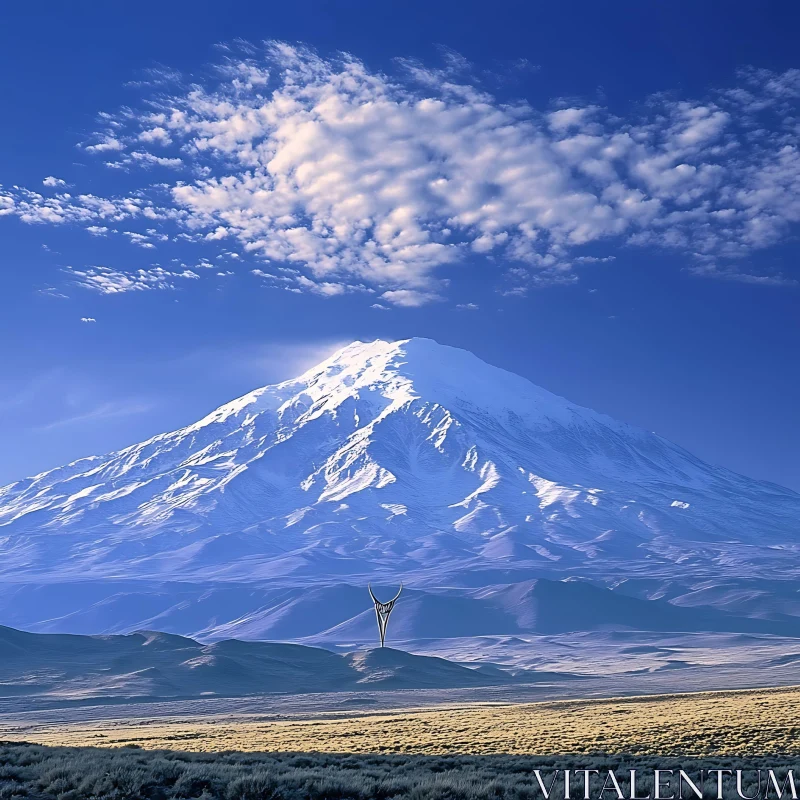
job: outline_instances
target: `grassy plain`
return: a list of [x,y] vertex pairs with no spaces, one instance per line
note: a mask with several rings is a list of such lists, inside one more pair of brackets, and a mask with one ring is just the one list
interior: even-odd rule
[[232,751],[411,754],[430,755],[457,754],[534,754],[538,756],[593,753],[699,757],[787,755],[800,755],[800,687],[679,694],[599,700],[545,702],[524,704],[481,704],[371,713],[331,713],[276,721],[244,715],[226,716],[155,718],[133,718],[40,725],[19,723],[3,725],[0,735],[7,740],[23,740],[49,745],[114,747],[136,745],[144,748],[207,752]]

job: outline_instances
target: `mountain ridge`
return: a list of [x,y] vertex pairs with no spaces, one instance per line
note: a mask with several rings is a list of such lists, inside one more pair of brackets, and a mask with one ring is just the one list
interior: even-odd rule
[[[0,699],[27,697],[41,701],[97,700],[118,701],[220,696],[229,697],[278,692],[299,693],[358,691],[372,689],[456,688],[501,685],[514,681],[508,672],[474,669],[437,657],[415,655],[390,648],[340,654],[316,647],[291,643],[249,642],[230,639],[208,643],[155,631],[138,631],[125,635],[97,636],[29,633],[0,625]],[[530,680],[537,680],[537,673],[530,672]]]

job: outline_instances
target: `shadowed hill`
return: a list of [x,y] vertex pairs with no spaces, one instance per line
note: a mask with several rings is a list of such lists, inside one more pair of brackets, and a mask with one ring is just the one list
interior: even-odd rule
[[0,697],[40,696],[67,700],[101,698],[113,699],[215,696],[233,696],[277,692],[295,693],[379,689],[450,688],[501,684],[512,680],[510,676],[470,669],[440,658],[414,655],[389,648],[341,655],[319,648],[293,644],[225,640],[206,645],[185,637],[148,631],[112,636],[91,636],[29,633],[0,626]]

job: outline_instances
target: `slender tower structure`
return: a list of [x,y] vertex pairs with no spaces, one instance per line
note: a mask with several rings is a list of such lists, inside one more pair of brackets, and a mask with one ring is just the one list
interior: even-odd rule
[[400,588],[396,596],[391,600],[385,603],[380,602],[375,596],[369,584],[368,585],[369,592],[375,606],[376,617],[379,630],[381,646],[383,649],[389,616],[396,602],[399,597],[403,587],[401,582]]

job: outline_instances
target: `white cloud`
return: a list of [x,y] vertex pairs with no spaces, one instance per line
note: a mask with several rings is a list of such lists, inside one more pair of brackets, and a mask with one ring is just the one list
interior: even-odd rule
[[43,185],[47,187],[51,187],[66,186],[66,182],[64,180],[57,178],[53,176],[48,176],[42,181]]
[[118,139],[111,135],[107,135],[102,137],[100,141],[94,144],[85,146],[85,148],[88,152],[97,153],[119,151],[124,150],[124,145]]
[[95,323],[97,319],[90,317],[81,317],[80,321],[83,323]]
[[158,143],[163,145],[167,145],[171,144],[172,140],[166,129],[160,126],[155,127],[141,132],[138,137],[140,141],[147,143]]
[[398,289],[384,292],[381,296],[382,299],[400,307],[419,307],[431,302],[441,300],[441,296],[434,293],[415,290],[413,289]]
[[461,304],[457,304],[456,308],[462,310],[474,311],[479,310],[479,305],[471,302],[469,303]]
[[93,266],[81,270],[69,267],[65,270],[77,286],[107,295],[155,289],[175,289],[177,279],[198,279],[199,275],[188,269],[178,272],[169,271],[159,266],[129,271],[119,270],[104,266]]
[[125,169],[131,166],[137,166],[147,168],[157,166],[162,166],[177,169],[183,166],[183,162],[181,158],[175,157],[166,157],[160,156],[144,151],[133,151],[122,159],[118,161],[110,162],[106,162],[106,166],[117,168]]
[[[600,242],[675,250],[700,274],[728,279],[745,273],[734,265],[754,251],[784,241],[800,220],[800,155],[796,142],[800,72],[742,71],[739,86],[695,100],[655,97],[624,119],[598,106],[572,103],[555,111],[502,101],[468,83],[469,63],[447,50],[444,69],[432,70],[416,62],[404,62],[399,78],[373,72],[351,55],[327,60],[309,49],[272,42],[261,52],[249,45],[238,60],[233,50],[207,81],[184,86],[171,76],[172,96],[154,90],[141,114],[132,109],[102,117],[108,125],[86,149],[93,152],[129,151],[113,164],[131,170],[159,165],[185,168],[195,179],[143,187],[126,199],[63,194],[48,198],[24,189],[0,190],[0,214],[15,214],[25,222],[85,224],[90,230],[146,216],[155,226],[178,226],[178,238],[211,244],[221,239],[269,265],[261,277],[284,289],[335,296],[354,291],[373,291],[390,304],[413,307],[441,299],[446,288],[443,273],[457,280],[458,264],[469,257],[504,265],[508,294],[522,294],[527,287],[573,283],[576,265],[607,262],[615,258],[584,255],[586,246]],[[148,152],[148,146],[180,148],[181,158]],[[155,237],[126,232],[133,243],[151,247]]]

